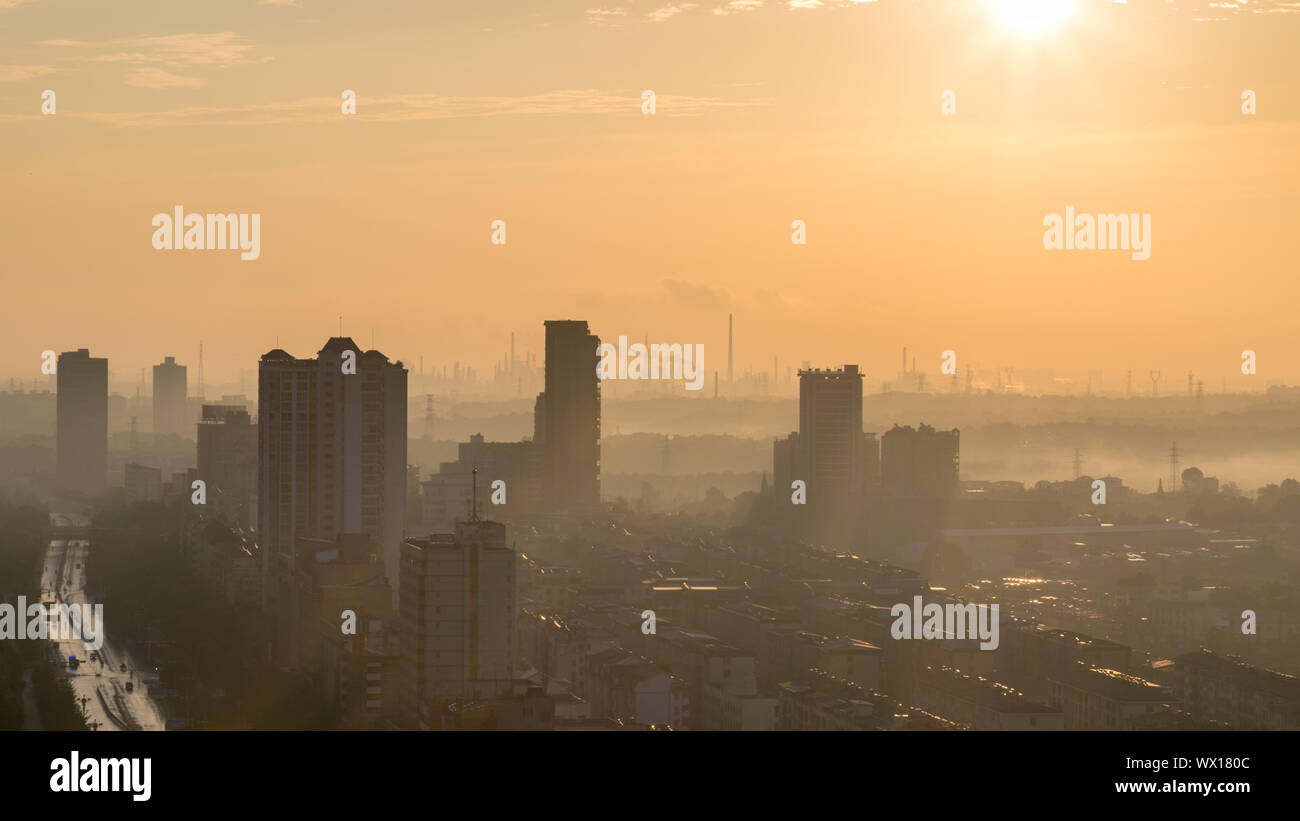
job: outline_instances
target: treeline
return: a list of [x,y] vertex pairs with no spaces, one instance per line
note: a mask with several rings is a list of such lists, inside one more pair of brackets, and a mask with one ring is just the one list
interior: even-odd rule
[[[45,729],[66,730],[85,729],[85,724],[70,684],[59,676],[54,664],[40,658],[41,645],[37,640],[0,641],[0,730],[22,730],[26,718]],[[40,574],[45,548],[44,533],[49,520],[48,510],[41,505],[14,503],[0,499],[0,600],[16,608],[18,596],[26,596],[29,602],[40,601]],[[29,668],[38,716],[26,717],[23,672]],[[18,614],[15,630],[26,623],[26,614]]]
[[248,641],[249,625],[191,566],[182,550],[187,532],[200,526],[197,518],[187,507],[143,503],[106,507],[96,512],[87,569],[88,593],[104,606],[105,625],[116,641],[157,642],[146,658],[134,659],[141,665],[151,656],[159,668],[161,687],[181,691],[189,713],[207,713],[211,690],[229,688],[236,683]]
[[39,575],[44,553],[43,533],[48,523],[48,511],[43,507],[27,504],[16,504],[0,499],[0,596],[3,600],[16,605],[16,596],[21,595],[32,597],[39,592]]
[[25,665],[18,648],[18,641],[1,641],[0,646],[0,731],[19,730],[23,728],[25,715],[22,672]]
[[[19,595],[38,600],[40,567],[43,556],[43,530],[48,521],[48,513],[44,508],[0,500],[0,601],[16,607]],[[0,730],[22,730],[25,716],[23,671],[37,658],[39,643],[25,640],[0,641]],[[25,623],[25,618],[19,617],[14,628]]]
[[45,730],[86,730],[87,726],[71,684],[66,678],[59,677],[58,670],[54,664],[48,661],[42,660],[33,667],[32,674],[34,697],[39,715],[41,728]]
[[1255,500],[1228,494],[1221,494],[1197,498],[1190,508],[1187,515],[1190,520],[1206,526],[1219,527],[1247,524],[1270,524],[1291,532],[1296,536],[1300,536],[1300,483],[1289,477],[1278,484],[1271,483],[1258,489]]
[[[106,507],[95,514],[87,577],[92,598],[103,603],[107,629],[116,641],[153,642],[150,655],[158,669],[160,688],[176,691],[175,700],[166,706],[169,713],[186,718],[188,727],[216,729],[235,728],[269,729],[320,728],[323,717],[318,702],[299,678],[279,672],[266,660],[271,628],[261,611],[238,611],[204,578],[185,555],[189,535],[204,526],[189,504],[141,503]],[[136,658],[136,663],[145,664],[148,658]]]

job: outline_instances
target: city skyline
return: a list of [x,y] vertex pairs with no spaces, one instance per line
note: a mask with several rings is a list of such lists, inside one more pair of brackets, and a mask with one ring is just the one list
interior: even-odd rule
[[[15,195],[0,204],[0,252],[11,268],[11,305],[39,306],[59,294],[59,312],[6,312],[10,344],[0,347],[0,378],[39,376],[39,351],[79,346],[107,352],[132,372],[171,352],[193,365],[195,342],[206,341],[208,380],[231,383],[265,349],[306,347],[344,316],[348,332],[395,356],[468,362],[486,374],[516,328],[521,348],[540,351],[537,315],[598,317],[603,334],[687,339],[722,354],[725,313],[736,314],[736,370],[765,371],[772,358],[859,364],[868,375],[892,372],[893,350],[907,344],[933,359],[946,349],[987,367],[1052,368],[1081,382],[1087,370],[1198,372],[1219,383],[1245,348],[1260,353],[1260,379],[1300,383],[1288,322],[1271,307],[1300,297],[1285,222],[1300,186],[1290,152],[1300,131],[1294,52],[1284,46],[1300,22],[1290,5],[1079,1],[1069,19],[1030,37],[979,2],[616,4],[591,11],[573,2],[546,2],[527,15],[493,3],[432,9],[401,2],[402,31],[340,13],[338,4],[256,5],[218,12],[178,8],[157,16],[129,3],[109,12],[69,0],[44,0],[3,9],[0,124],[12,149],[0,161],[0,178]],[[176,208],[262,214],[262,257],[152,249],[150,217]],[[1067,210],[1150,214],[1153,254],[1142,262],[1114,252],[1045,251],[1044,216]],[[75,6],[81,13],[52,32],[37,25],[42,13]],[[587,58],[565,66],[546,59],[558,42]],[[143,330],[132,306],[166,305]],[[40,114],[42,90],[59,93],[57,114]],[[415,40],[433,44],[434,61],[402,48]],[[357,114],[339,111],[344,89],[357,92]],[[807,245],[791,244],[793,221],[806,223]],[[644,90],[657,92],[655,115],[641,113]],[[506,245],[493,245],[494,220],[507,222]],[[1243,113],[1243,90],[1257,94],[1256,114]],[[955,115],[943,114],[944,92],[955,92]],[[489,313],[479,295],[488,282],[495,300]],[[493,64],[504,45],[515,57]]]
[[[803,783],[827,778],[826,756],[790,756],[791,743],[860,746],[847,732],[870,732],[885,796],[1011,792],[1039,811],[1126,792],[1275,794],[1300,717],[1300,347],[1293,328],[1300,269],[1300,0],[222,0],[0,0],[0,269],[0,731],[18,731],[10,800],[174,802],[323,804],[335,815],[414,795],[436,812],[443,774],[464,794],[501,760],[498,730],[511,733],[511,806],[594,780],[626,800],[658,733],[697,732],[699,756],[655,760],[703,774],[739,743],[744,760]],[[269,763],[246,777],[230,766],[251,743]]]

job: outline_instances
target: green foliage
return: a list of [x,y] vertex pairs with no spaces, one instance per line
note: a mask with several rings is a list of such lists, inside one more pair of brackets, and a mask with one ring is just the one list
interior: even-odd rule
[[242,616],[211,588],[190,564],[181,549],[184,534],[198,523],[187,510],[154,504],[141,504],[97,512],[87,574],[91,595],[103,605],[116,637],[137,641],[169,641],[166,677],[193,682],[200,688],[229,687],[240,668],[243,651],[248,639],[248,626]]
[[35,666],[32,675],[34,694],[42,726],[47,730],[83,730],[87,728],[71,684],[58,676],[58,670],[55,665],[47,661],[42,661]]
[[[48,510],[34,505],[14,504],[0,499],[0,600],[16,606],[18,596],[24,595],[34,599],[39,590],[39,575],[43,552],[44,529],[48,522]],[[24,724],[23,667],[34,657],[37,647],[33,642],[0,642],[0,730],[19,730]]]
[[22,660],[15,642],[0,642],[0,731],[22,730],[24,721],[24,712],[22,670]]
[[32,505],[15,505],[0,499],[0,597],[12,603],[18,595],[32,595],[38,591],[40,566],[43,558],[43,542],[44,530],[48,523],[48,512],[45,508]]

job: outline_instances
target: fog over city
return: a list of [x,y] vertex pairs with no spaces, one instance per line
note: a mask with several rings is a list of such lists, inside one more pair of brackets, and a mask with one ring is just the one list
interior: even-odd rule
[[[472,745],[437,747],[440,731],[515,731],[511,792],[542,795],[514,778],[568,768],[547,784],[664,784],[588,775],[588,759],[698,776],[684,749],[600,747],[587,732],[688,732],[705,760],[745,759],[740,793],[759,766],[802,784],[798,762],[856,761],[896,792],[918,761],[989,761],[1063,796],[1129,792],[1246,793],[1269,777],[1260,741],[1300,727],[1300,361],[1295,332],[1300,204],[1300,5],[1184,0],[669,0],[121,2],[0,0],[0,693],[0,731],[29,731],[43,795],[123,793],[154,805],[205,791],[245,797],[230,769],[252,748],[309,802],[426,783],[410,768],[491,760]],[[863,759],[822,745],[855,731],[895,732]],[[344,738],[384,731],[385,771]],[[722,750],[737,730],[781,750]],[[943,784],[984,790],[977,767]]]

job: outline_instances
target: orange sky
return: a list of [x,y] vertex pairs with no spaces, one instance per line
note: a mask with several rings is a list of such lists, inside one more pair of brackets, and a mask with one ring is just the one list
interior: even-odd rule
[[[1300,347],[1294,331],[1300,267],[1293,222],[1300,213],[1300,7],[1283,3],[1077,2],[1065,22],[1037,37],[1017,33],[994,13],[997,0],[650,2],[227,2],[207,4],[81,0],[0,0],[0,256],[4,290],[0,377],[37,377],[41,350],[89,347],[124,378],[170,353],[193,367],[203,338],[208,382],[233,381],[275,343],[301,356],[314,352],[344,317],[344,331],[410,363],[471,362],[487,375],[517,329],[520,349],[540,350],[544,318],[588,318],[598,334],[706,344],[706,369],[725,368],[727,312],[737,314],[737,368],[861,362],[871,379],[892,377],[903,344],[931,371],[945,348],[956,350],[961,365],[1051,368],[1072,377],[1099,370],[1118,388],[1124,369],[1203,373],[1208,386],[1237,371],[1243,348],[1259,352],[1259,383],[1300,380]],[[230,251],[154,251],[150,218],[178,204],[190,212],[261,213],[261,259],[246,262]],[[1042,218],[1069,205],[1080,211],[1152,214],[1152,258],[1139,263],[1123,251],[1044,251]],[[490,244],[491,220],[507,220],[508,245]],[[339,113],[341,90],[357,91],[358,114]],[[57,92],[57,115],[40,115],[42,89]],[[808,245],[790,244],[793,219],[808,223]],[[657,92],[657,114],[641,114],[641,90]],[[1256,92],[1258,114],[1241,114],[1241,90]],[[941,115],[940,94],[955,91],[957,115]]]

